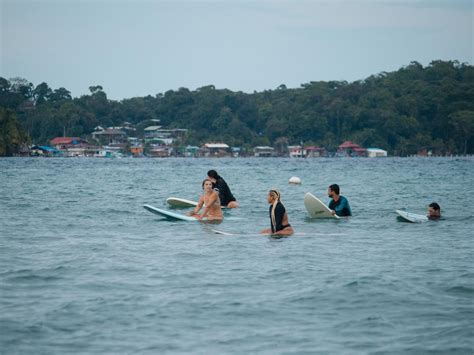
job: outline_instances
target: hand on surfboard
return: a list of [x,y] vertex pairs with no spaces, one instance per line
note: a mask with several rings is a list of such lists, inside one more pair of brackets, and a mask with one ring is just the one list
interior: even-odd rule
[[202,216],[199,214],[197,214],[193,211],[188,212],[186,215],[188,215],[188,216],[196,218],[198,220],[202,220]]

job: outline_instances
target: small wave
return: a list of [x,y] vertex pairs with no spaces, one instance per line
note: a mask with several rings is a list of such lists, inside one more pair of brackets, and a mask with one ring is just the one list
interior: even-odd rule
[[474,292],[474,288],[465,286],[455,286],[447,289],[446,291],[450,293],[463,294],[473,294]]
[[33,275],[24,275],[11,277],[7,278],[7,281],[15,283],[18,282],[30,281],[37,282],[35,281],[47,282],[54,281],[62,279],[62,277],[54,276],[44,276],[32,274]]
[[358,286],[359,284],[359,282],[358,281],[354,281],[349,283],[348,283],[343,286],[347,287],[351,287]]
[[359,286],[373,284],[371,283],[376,282],[380,279],[379,278],[371,276],[363,276],[361,277],[360,277],[356,280],[344,284],[344,287],[354,287]]
[[311,305],[311,307],[316,303],[321,301],[321,295],[322,291],[320,290],[316,290],[311,293],[313,294],[301,295],[292,295],[287,298],[287,301],[290,302],[296,303],[300,305],[300,307],[305,304]]
[[429,269],[425,271],[428,273],[439,273],[444,271],[443,269],[439,268],[435,268],[433,269]]
[[55,275],[51,273],[58,274],[62,272],[67,268],[63,266],[57,266],[56,268],[50,269],[36,270],[26,269],[11,271],[1,274],[1,275],[5,277],[5,281],[14,283],[19,282],[48,282],[60,280],[64,277]]

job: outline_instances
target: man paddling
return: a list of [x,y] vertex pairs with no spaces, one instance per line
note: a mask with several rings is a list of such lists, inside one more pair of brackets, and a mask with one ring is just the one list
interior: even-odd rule
[[329,185],[328,191],[328,195],[331,199],[328,206],[332,210],[332,214],[342,217],[346,217],[352,215],[351,209],[348,201],[343,195],[339,195],[340,189],[337,184]]

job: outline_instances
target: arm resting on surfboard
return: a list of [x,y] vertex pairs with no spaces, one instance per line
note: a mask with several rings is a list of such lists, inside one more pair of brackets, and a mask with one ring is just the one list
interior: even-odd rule
[[204,204],[204,200],[202,195],[199,199],[197,206],[192,211],[187,214],[191,216],[196,216],[199,212]]
[[[218,197],[217,191],[216,193],[215,191],[211,194],[210,198],[203,211],[202,214],[197,216],[197,217],[200,221],[201,219],[206,217],[211,207],[217,201]],[[202,196],[200,199],[200,203],[202,197],[202,203],[204,203],[204,199]]]

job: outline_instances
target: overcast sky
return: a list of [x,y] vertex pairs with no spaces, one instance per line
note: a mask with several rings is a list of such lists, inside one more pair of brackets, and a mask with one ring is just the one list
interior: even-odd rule
[[0,76],[7,78],[22,77],[36,85],[44,81],[54,89],[64,86],[75,97],[89,93],[89,86],[102,85],[109,98],[118,99],[158,94],[184,87],[192,90],[207,85],[247,92],[274,89],[282,84],[292,88],[311,81],[328,80],[346,80],[350,82],[384,71],[393,71],[415,60],[426,66],[433,60],[456,60],[473,64],[473,0],[397,0],[309,1],[229,0],[213,1],[191,0],[184,1],[40,0],[0,0],[0,50]]

